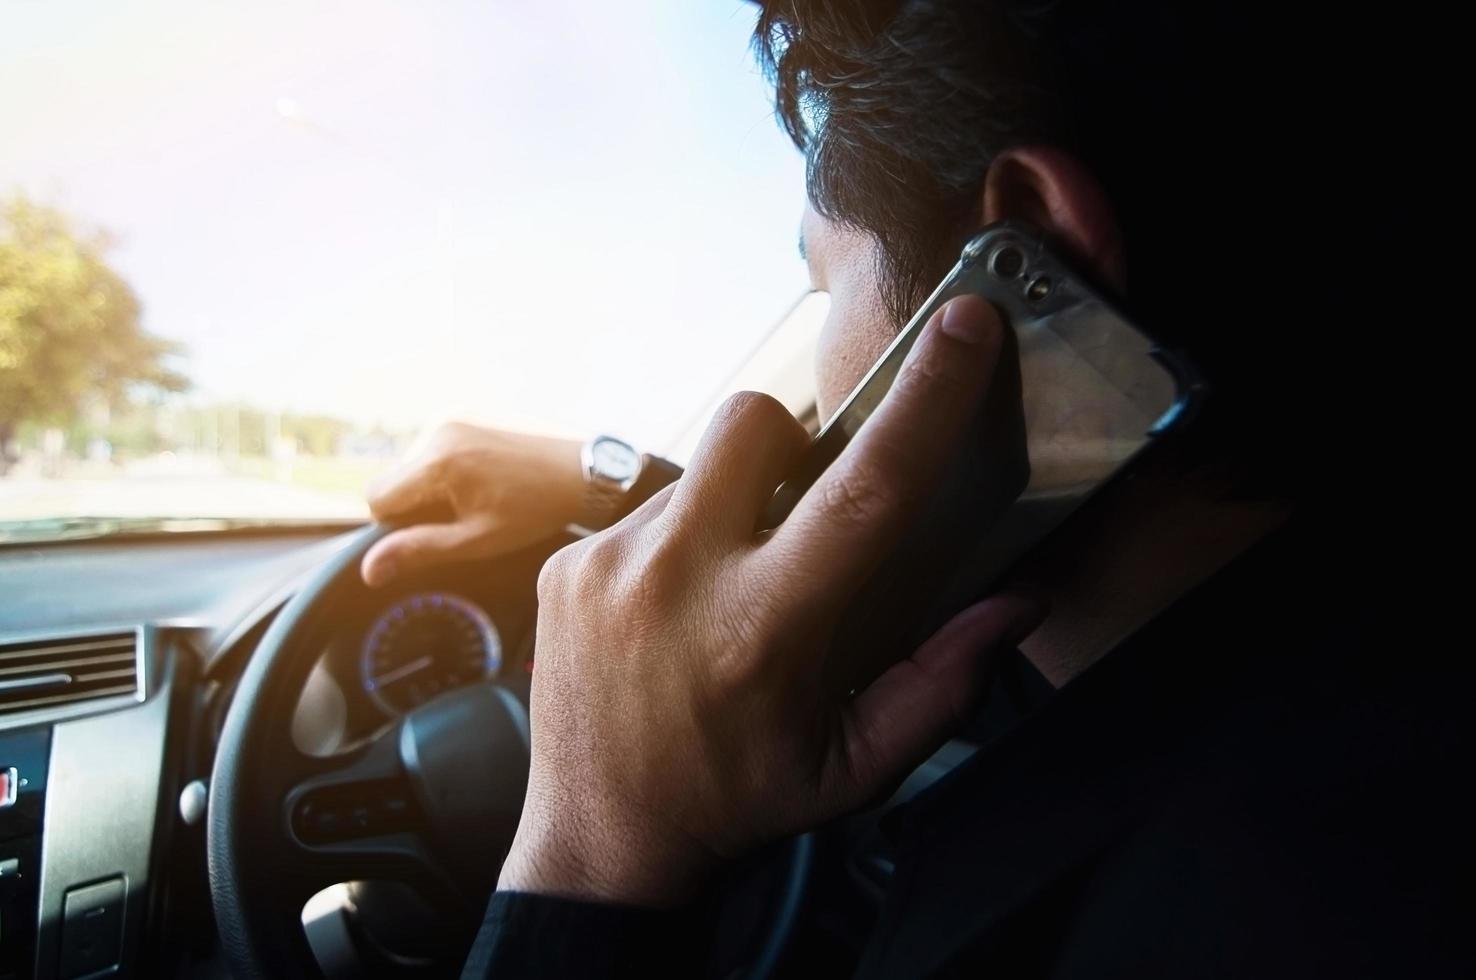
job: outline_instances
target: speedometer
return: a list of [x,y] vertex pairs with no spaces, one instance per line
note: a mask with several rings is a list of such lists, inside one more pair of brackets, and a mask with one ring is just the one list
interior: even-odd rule
[[398,601],[375,621],[365,640],[361,658],[361,677],[365,691],[386,712],[395,716],[406,712],[447,690],[498,674],[502,660],[501,640],[492,621],[480,607],[466,599],[450,593],[434,592],[413,595]]

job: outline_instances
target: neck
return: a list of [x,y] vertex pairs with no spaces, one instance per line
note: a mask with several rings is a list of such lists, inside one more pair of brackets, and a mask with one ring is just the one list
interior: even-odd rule
[[1213,481],[1142,474],[1105,489],[1055,534],[1044,550],[1011,576],[1048,596],[1052,611],[1042,626],[1021,645],[1022,651],[1055,687],[1064,685],[1167,607],[1229,563],[1285,520],[1290,510],[1286,504],[1232,499]]

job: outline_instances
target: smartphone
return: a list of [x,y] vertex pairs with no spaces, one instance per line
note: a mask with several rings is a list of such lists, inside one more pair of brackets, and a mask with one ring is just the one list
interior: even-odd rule
[[985,402],[936,491],[915,517],[906,536],[856,598],[835,641],[835,684],[858,688],[911,651],[965,606],[986,594],[1003,573],[1150,444],[1190,423],[1208,391],[1189,359],[1162,346],[1065,261],[1036,230],[1016,221],[985,227],[966,244],[957,263],[817,435],[800,466],[778,490],[763,514],[761,529],[777,527],[882,402],[923,327],[946,301],[969,292],[993,303],[1007,325],[1007,343]]

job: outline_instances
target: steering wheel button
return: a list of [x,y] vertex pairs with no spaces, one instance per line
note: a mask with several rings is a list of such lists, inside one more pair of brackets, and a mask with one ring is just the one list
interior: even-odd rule
[[333,808],[313,801],[305,801],[298,806],[295,814],[294,825],[297,833],[305,842],[318,843],[339,835],[343,821],[340,813]]

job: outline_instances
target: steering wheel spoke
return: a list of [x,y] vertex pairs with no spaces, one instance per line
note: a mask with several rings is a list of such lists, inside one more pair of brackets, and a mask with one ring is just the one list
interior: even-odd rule
[[334,842],[299,846],[292,858],[291,894],[283,897],[304,902],[314,894],[334,884],[366,879],[394,881],[409,885],[434,905],[452,909],[465,902],[465,897],[448,878],[426,848],[422,838],[411,832],[392,832]]
[[296,890],[311,893],[332,884],[373,876],[396,880],[415,887],[429,898],[454,898],[457,889],[442,869],[427,839],[428,824],[400,758],[398,726],[369,744],[345,754],[319,758],[293,753],[294,783],[282,794],[283,820],[291,846]]

